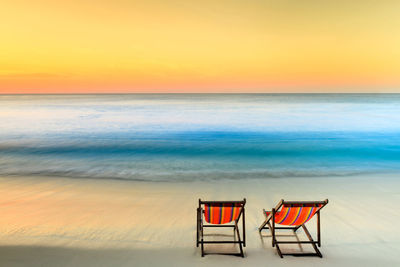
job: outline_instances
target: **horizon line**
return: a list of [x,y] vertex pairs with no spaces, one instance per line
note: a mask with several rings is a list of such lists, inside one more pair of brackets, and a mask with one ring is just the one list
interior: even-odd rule
[[257,93],[251,92],[247,93],[245,92],[241,93],[235,92],[217,93],[209,92],[205,93],[197,92],[190,92],[184,93],[180,92],[156,93],[158,92],[140,93],[141,92],[135,93],[129,93],[123,92],[125,93],[0,93],[1,96],[6,95],[251,95],[289,95],[304,94],[313,95],[322,94],[326,95],[341,94],[348,94],[346,95],[355,94],[359,95],[362,94],[366,95],[369,94],[400,94],[400,92],[295,92],[297,93],[291,92],[283,92],[279,93],[273,92]]

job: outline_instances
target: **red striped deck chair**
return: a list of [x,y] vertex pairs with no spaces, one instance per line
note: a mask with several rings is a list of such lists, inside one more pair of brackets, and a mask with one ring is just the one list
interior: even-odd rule
[[[199,198],[199,205],[197,211],[197,233],[196,246],[201,245],[201,254],[203,258],[205,254],[204,249],[204,244],[224,244],[231,243],[239,245],[240,253],[230,253],[227,255],[236,255],[244,257],[242,245],[246,247],[245,224],[245,211],[244,207],[246,202],[246,198],[241,201],[203,201]],[[208,241],[204,240],[204,228],[208,227],[229,227],[233,228],[235,240],[231,241]],[[240,219],[242,219],[242,225],[243,241],[241,240],[239,228],[238,224]]]
[[[270,211],[263,210],[265,220],[259,228],[260,234],[263,229],[270,229],[272,237],[272,247],[276,246],[277,252],[282,259],[283,255],[302,256],[318,256],[322,258],[322,255],[318,248],[321,246],[320,223],[320,210],[328,203],[328,199],[321,201],[285,201],[282,199],[275,208]],[[290,229],[296,232],[301,227],[303,229],[309,241],[278,241],[276,238],[276,229]],[[282,253],[279,244],[311,244],[315,251],[315,253]],[[317,241],[314,241],[305,224],[315,216],[313,215],[317,215]],[[276,224],[281,225],[283,226],[276,226]]]

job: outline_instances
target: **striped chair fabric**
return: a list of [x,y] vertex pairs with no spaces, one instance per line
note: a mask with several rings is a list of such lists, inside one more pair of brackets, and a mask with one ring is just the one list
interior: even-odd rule
[[[291,225],[298,226],[303,224],[310,220],[315,214],[322,206],[323,205],[303,206],[305,207],[299,206],[287,206],[283,205],[280,211],[277,211],[275,215],[275,221],[277,224],[286,225]],[[272,213],[270,211],[266,211],[266,215],[268,216]]]
[[220,204],[214,203],[216,204],[205,204],[204,209],[205,218],[206,222],[213,224],[223,224],[231,222],[238,219],[239,216],[242,208],[242,204],[226,203]]

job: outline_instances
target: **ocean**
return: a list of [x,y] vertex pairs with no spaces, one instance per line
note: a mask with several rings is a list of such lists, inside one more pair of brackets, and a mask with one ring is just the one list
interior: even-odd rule
[[322,177],[394,173],[400,173],[400,94],[121,94],[107,95],[0,95],[0,176],[65,177],[83,179],[114,179],[161,182],[232,179],[258,179],[288,177]]

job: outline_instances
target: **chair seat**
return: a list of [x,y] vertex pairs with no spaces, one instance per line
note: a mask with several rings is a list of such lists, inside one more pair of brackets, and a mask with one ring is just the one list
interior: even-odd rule
[[[285,225],[298,226],[303,224],[312,218],[316,212],[320,209],[321,206],[313,207],[287,207],[283,206],[281,210],[276,212],[275,215],[275,222],[278,224]],[[265,215],[268,217],[272,212],[270,211],[265,211]]]
[[240,214],[242,207],[240,204],[229,203],[227,204],[207,204],[204,206],[205,210],[205,218],[206,222],[213,224],[224,224],[237,220]]

